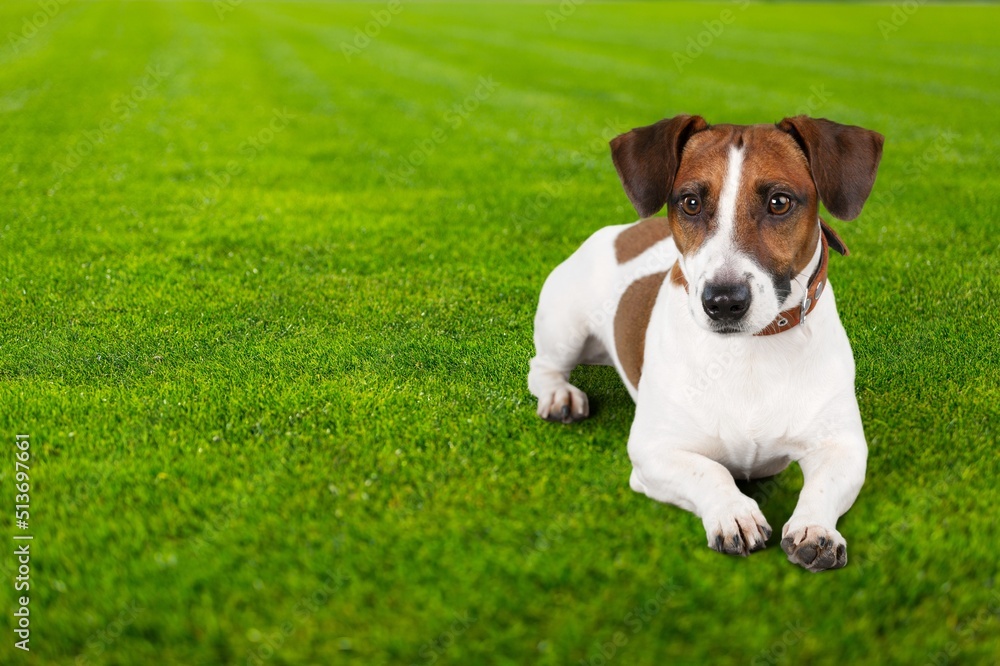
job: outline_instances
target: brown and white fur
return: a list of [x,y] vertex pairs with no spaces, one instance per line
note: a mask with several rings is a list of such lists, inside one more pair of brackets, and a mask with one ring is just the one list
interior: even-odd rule
[[[611,142],[613,160],[625,189],[642,221],[598,230],[545,280],[535,321],[536,356],[531,360],[528,383],[543,418],[567,423],[589,416],[588,396],[567,381],[577,364],[614,365],[637,405],[627,447],[633,466],[630,484],[635,491],[693,512],[702,519],[711,549],[742,555],[763,548],[772,531],[756,502],[740,492],[733,480],[771,476],[795,461],[801,466],[805,481],[795,511],[782,529],[782,546],[791,560],[814,572],[846,565],[846,542],[836,528],[839,517],[853,505],[865,478],[867,447],[854,388],[855,368],[850,343],[839,319],[832,288],[826,287],[805,322],[776,334],[760,335],[783,311],[802,303],[825,249],[822,235],[842,254],[847,249],[817,215],[820,200],[838,219],[855,219],[871,191],[882,151],[883,136],[861,128],[798,115],[775,125],[709,125],[699,116],[679,116],[620,135]],[[667,217],[649,218],[667,204]]]

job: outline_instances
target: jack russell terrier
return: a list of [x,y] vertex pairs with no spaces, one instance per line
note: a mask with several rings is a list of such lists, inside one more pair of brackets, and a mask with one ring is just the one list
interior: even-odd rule
[[[790,560],[814,572],[846,565],[846,542],[835,526],[859,494],[865,478],[867,446],[854,389],[855,367],[849,340],[839,318],[827,273],[828,249],[847,255],[847,247],[817,213],[820,200],[837,219],[856,219],[873,188],[884,138],[876,132],[801,115],[773,125],[709,125],[699,116],[681,115],[619,136],[611,141],[612,158],[629,199],[643,220],[599,230],[547,278],[539,298],[528,384],[542,418],[567,424],[589,416],[588,397],[567,380],[577,364],[614,365],[637,405],[628,443],[632,490],[696,513],[702,520],[711,549],[741,556],[763,548],[772,531],[756,502],[740,492],[733,480],[773,476],[796,460],[805,480],[797,506],[782,531],[781,545]],[[667,217],[650,217],[667,204]]]

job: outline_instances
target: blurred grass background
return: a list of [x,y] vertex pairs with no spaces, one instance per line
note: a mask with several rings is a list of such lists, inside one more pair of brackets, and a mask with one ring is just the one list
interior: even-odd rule
[[[975,664],[1000,662],[1000,589],[997,585],[998,298],[1000,11],[992,6],[921,6],[911,14],[889,5],[620,3],[427,3],[7,1],[0,10],[0,432],[8,450],[0,474],[5,500],[0,661],[45,664],[775,664],[782,663]],[[787,562],[777,543],[744,561],[709,551],[698,518],[630,492],[625,444],[634,407],[608,368],[581,369],[576,378],[596,407],[592,420],[569,428],[540,422],[525,384],[535,298],[547,273],[598,227],[634,220],[605,145],[613,135],[679,112],[699,113],[712,122],[770,122],[801,112],[876,129],[888,138],[875,193],[859,221],[835,225],[853,252],[830,268],[857,359],[859,397],[871,449],[868,483],[840,527],[849,542],[849,566],[816,576]],[[13,440],[30,432],[32,445],[32,654],[13,649]],[[789,517],[802,480],[796,469],[749,487],[776,528]]]

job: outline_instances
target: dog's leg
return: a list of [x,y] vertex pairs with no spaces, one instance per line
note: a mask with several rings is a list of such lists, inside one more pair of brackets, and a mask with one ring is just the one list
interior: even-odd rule
[[790,560],[813,572],[843,567],[847,564],[846,541],[836,528],[837,521],[853,504],[864,482],[866,467],[867,448],[863,435],[855,434],[816,449],[799,460],[804,478],[804,484],[795,510],[783,529],[781,545]]
[[623,278],[616,255],[615,240],[627,225],[608,226],[595,232],[566,260],[554,269],[543,285],[534,324],[535,357],[531,360],[528,381],[529,390],[538,400],[538,414],[547,420],[568,423],[586,418],[589,414],[589,404],[585,393],[569,383],[570,372],[579,364],[613,365],[608,334],[621,293],[617,291]]
[[566,326],[567,322],[540,313],[536,318],[535,340],[537,355],[531,360],[528,381],[529,391],[538,398],[538,415],[546,420],[567,423],[585,419],[589,414],[589,402],[586,394],[568,382],[569,374],[581,361],[587,341],[587,331],[580,328],[580,324]]
[[538,398],[538,415],[550,421],[569,423],[584,419],[589,415],[589,404],[586,394],[568,382],[571,371],[582,362],[594,363],[603,361],[606,354],[603,347],[592,334],[591,326],[597,324],[588,319],[588,314],[594,311],[592,290],[581,284],[579,275],[585,268],[576,254],[570,260],[561,265],[550,275],[542,289],[536,314],[534,336],[536,355],[531,361],[528,381],[529,391]]
[[568,423],[584,419],[589,415],[589,403],[585,393],[569,383],[570,372],[579,364],[611,364],[612,360],[600,338],[599,330],[614,314],[615,300],[609,275],[614,276],[617,269],[613,246],[614,239],[621,228],[608,227],[595,233],[569,258],[553,270],[543,285],[534,324],[535,357],[531,360],[528,381],[529,390],[538,400],[538,414],[546,420]]
[[659,501],[675,505],[694,513],[702,519],[706,532],[709,547],[720,552],[745,556],[750,553],[763,548],[772,531],[756,502],[739,491],[730,472],[722,465],[700,454],[678,450],[671,451],[657,450],[654,455],[638,458],[629,446],[634,466],[630,482],[631,488]]

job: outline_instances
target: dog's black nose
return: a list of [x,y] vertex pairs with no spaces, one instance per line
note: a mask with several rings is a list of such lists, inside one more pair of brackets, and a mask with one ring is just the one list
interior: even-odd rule
[[748,285],[744,283],[737,284],[707,284],[704,290],[702,301],[704,310],[713,321],[735,322],[741,319],[748,311],[751,299],[751,293]]

